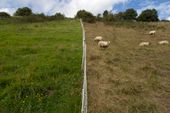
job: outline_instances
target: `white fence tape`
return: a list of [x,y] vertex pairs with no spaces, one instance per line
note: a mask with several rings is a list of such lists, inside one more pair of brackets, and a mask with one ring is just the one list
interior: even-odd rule
[[86,73],[87,75],[86,70],[86,40],[84,26],[82,21],[80,18],[81,28],[82,26],[83,38],[83,49],[82,64],[83,78],[84,76],[83,80],[83,84],[82,95],[82,104],[81,113],[87,113],[87,103],[88,105],[87,100],[87,77]]

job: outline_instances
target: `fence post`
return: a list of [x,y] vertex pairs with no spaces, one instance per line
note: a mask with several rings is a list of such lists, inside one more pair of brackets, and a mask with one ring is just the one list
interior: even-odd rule
[[84,26],[82,20],[83,19],[80,19],[81,27],[82,27],[83,37],[83,50],[82,63],[82,67],[83,77],[83,81],[82,96],[82,104],[81,113],[87,113],[87,105],[88,107],[87,98],[87,80],[86,65],[86,40]]

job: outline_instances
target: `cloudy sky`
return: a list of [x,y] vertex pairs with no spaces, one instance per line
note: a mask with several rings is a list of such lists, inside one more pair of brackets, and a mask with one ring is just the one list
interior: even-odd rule
[[60,12],[65,14],[68,17],[74,17],[77,11],[81,9],[84,9],[93,13],[94,14],[101,13],[105,10],[113,11],[115,13],[117,12],[126,10],[128,8],[135,8],[139,14],[142,10],[150,8],[155,8],[158,10],[160,19],[169,19],[170,21],[170,1],[168,0],[0,0],[0,11],[4,11],[10,13],[11,15],[15,12],[17,8],[26,6],[30,8],[36,13],[40,13],[42,12],[46,14],[47,15],[51,15],[57,13],[55,12]]

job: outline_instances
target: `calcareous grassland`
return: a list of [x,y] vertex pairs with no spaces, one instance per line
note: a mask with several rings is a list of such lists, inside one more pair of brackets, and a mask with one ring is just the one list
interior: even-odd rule
[[82,41],[82,36],[80,24],[78,20],[53,21],[49,22],[29,23],[11,23],[4,20],[0,20],[0,113],[79,113],[81,108],[81,86],[82,78],[81,73]]
[[[85,25],[87,40],[87,66],[88,88],[88,98],[89,102],[88,107],[89,113],[170,113],[170,45],[159,45],[158,41],[164,40],[168,40],[170,43],[170,23],[164,23],[160,22],[156,23],[124,22],[115,22],[109,25],[106,25],[102,23],[90,24],[86,23]],[[103,36],[105,41],[111,41],[110,47],[106,49],[102,49],[98,47],[96,42],[94,42],[94,37],[99,35]],[[145,41],[152,43],[149,46],[139,47],[139,43]],[[158,31],[154,37],[147,34],[152,30]]]

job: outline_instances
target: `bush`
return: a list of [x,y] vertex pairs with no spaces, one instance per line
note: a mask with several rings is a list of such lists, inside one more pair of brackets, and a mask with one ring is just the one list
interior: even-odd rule
[[110,22],[115,21],[114,16],[111,12],[110,14],[106,15],[108,16],[104,18],[105,23],[106,22]]
[[103,18],[104,22],[109,22],[114,21],[114,16],[110,11],[109,13],[106,9],[103,14]]
[[12,23],[16,24],[14,23],[18,24],[27,23],[32,23],[41,22],[50,21],[46,18],[48,17],[43,17],[35,15],[30,15],[32,16],[17,17],[14,17],[9,20],[10,23]]
[[124,13],[123,12],[119,12],[119,13],[113,15],[114,20],[117,21],[123,21],[124,19]]
[[109,13],[106,9],[103,13],[103,18],[108,18],[106,17],[110,14]]
[[138,20],[139,21],[152,22],[159,21],[158,14],[156,9],[147,9],[145,10],[139,15]]
[[14,15],[17,16],[28,16],[32,15],[32,10],[31,9],[27,7],[22,7],[24,8],[18,8]]
[[0,18],[9,18],[10,16],[8,13],[4,12],[0,12]]
[[101,14],[98,14],[96,18],[97,21],[102,21],[102,17]]
[[162,22],[170,22],[169,20],[164,20],[166,19],[162,20],[160,21]]
[[55,15],[55,19],[60,20],[64,20],[65,18],[65,16],[64,15],[60,13],[56,13]]
[[44,13],[39,13],[31,15],[34,16],[44,18],[46,17]]
[[84,22],[93,23],[95,22],[95,18],[92,13],[88,12],[84,10],[81,10],[77,12],[76,18],[81,18]]
[[31,15],[32,16],[23,17],[22,20],[24,22],[28,22],[32,23],[37,22],[41,22],[45,21],[45,18],[39,16],[35,16]]

